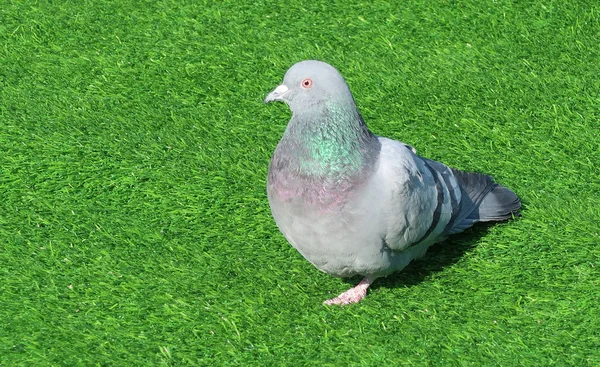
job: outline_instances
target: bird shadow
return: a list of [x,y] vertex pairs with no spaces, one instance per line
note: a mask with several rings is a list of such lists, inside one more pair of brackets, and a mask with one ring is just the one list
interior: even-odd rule
[[[447,239],[430,247],[425,255],[421,258],[413,261],[401,271],[393,273],[385,277],[379,279],[369,288],[374,289],[382,287],[390,288],[407,287],[411,287],[421,283],[434,273],[440,272],[446,268],[458,262],[464,255],[468,251],[476,247],[480,239],[489,233],[489,229],[496,223],[481,223],[476,226],[462,233],[454,235]],[[358,277],[353,277],[345,280],[350,283],[357,283]]]

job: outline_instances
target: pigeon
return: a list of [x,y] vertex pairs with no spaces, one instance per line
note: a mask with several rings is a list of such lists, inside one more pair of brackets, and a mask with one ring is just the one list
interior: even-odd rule
[[363,276],[362,280],[354,287],[334,298],[324,301],[326,305],[344,305],[358,302],[364,298],[370,285],[378,278],[402,270],[414,259],[422,257],[431,245],[469,228],[478,222],[503,221],[518,215],[520,200],[513,191],[496,183],[489,175],[461,171],[418,155],[412,147],[402,142],[375,135],[367,128],[349,88],[341,74],[332,66],[322,61],[306,60],[292,65],[285,75],[282,83],[266,96],[264,102],[283,101],[289,106],[292,116],[271,158],[267,180],[267,196],[274,220],[287,241],[306,259],[321,271],[336,277]]

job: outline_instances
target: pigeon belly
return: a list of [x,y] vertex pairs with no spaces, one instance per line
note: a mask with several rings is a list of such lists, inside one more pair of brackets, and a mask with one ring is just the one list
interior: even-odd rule
[[[316,189],[312,190],[300,189],[307,186],[297,180],[286,180],[277,176],[269,178],[267,191],[273,216],[277,225],[290,244],[300,252],[309,262],[322,271],[334,276],[347,277],[359,274],[369,274],[388,273],[391,266],[391,252],[384,244],[385,230],[374,230],[373,223],[383,223],[377,217],[378,210],[376,201],[371,200],[363,189],[353,190],[349,193],[337,190]],[[290,186],[282,186],[281,182],[293,182]]]

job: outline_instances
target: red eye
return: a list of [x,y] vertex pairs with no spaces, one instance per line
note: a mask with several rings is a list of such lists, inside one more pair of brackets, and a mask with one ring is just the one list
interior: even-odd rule
[[301,86],[306,89],[310,88],[312,85],[313,84],[311,79],[310,78],[306,78],[301,82]]

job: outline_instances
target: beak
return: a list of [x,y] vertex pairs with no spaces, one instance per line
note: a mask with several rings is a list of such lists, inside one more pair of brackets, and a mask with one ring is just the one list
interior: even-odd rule
[[268,103],[274,101],[283,100],[283,98],[290,90],[286,85],[282,84],[278,86],[277,86],[272,92],[267,95],[264,101],[264,103]]

